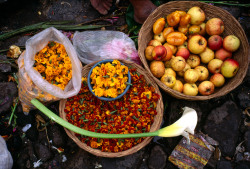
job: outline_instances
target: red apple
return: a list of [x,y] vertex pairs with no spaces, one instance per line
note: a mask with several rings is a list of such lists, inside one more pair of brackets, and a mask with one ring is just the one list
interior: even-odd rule
[[162,46],[157,46],[153,49],[152,54],[154,60],[159,60],[157,61],[165,59],[166,55],[167,55],[167,51],[165,47],[161,45]]
[[206,39],[204,37],[200,35],[195,35],[191,37],[188,41],[188,48],[191,53],[195,54],[199,54],[201,53],[206,49],[207,43]]
[[219,59],[223,61],[227,59],[232,57],[232,52],[230,52],[228,51],[223,48],[220,49],[215,52],[215,58],[218,59]]
[[198,89],[198,90],[201,95],[205,95],[206,96],[212,94],[214,91],[214,84],[210,81],[203,81],[203,82],[199,84]]
[[209,20],[208,20],[206,24],[206,30],[207,34],[212,35],[220,35],[224,30],[224,22],[219,18],[213,18]]
[[173,53],[170,47],[166,45],[167,46],[162,45],[166,48],[167,52],[166,56],[163,60],[163,61],[167,61],[171,59],[173,55]]
[[223,75],[219,73],[217,73],[215,74],[210,77],[210,81],[213,83],[215,87],[220,87],[224,85],[225,81],[225,79]]
[[240,44],[240,42],[239,38],[233,35],[229,35],[225,37],[223,41],[223,48],[230,52],[234,52],[235,51],[239,48]]
[[235,76],[239,68],[239,64],[236,60],[232,59],[228,59],[224,61],[221,67],[221,73],[223,76],[227,78],[231,78]]
[[215,50],[217,50],[221,48],[223,41],[222,37],[218,35],[211,35],[213,36],[209,37],[208,41],[208,45],[210,49]]
[[181,48],[177,51],[176,56],[180,56],[184,58],[186,60],[187,60],[190,54],[189,50],[186,48]]
[[208,68],[209,72],[214,73],[212,74],[216,73],[220,73],[222,64],[223,64],[223,61],[219,59],[212,59],[208,64]]

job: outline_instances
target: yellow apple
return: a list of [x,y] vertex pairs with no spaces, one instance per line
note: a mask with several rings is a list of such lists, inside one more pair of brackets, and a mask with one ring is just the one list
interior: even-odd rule
[[176,80],[175,76],[167,74],[164,74],[161,78],[161,82],[162,82],[167,86],[170,88],[173,88],[174,84],[175,86]]
[[182,77],[183,77],[185,72],[189,69],[191,69],[190,65],[187,63],[186,64],[183,70],[177,72],[178,75]]
[[166,68],[165,70],[165,74],[170,75],[172,75],[176,77],[176,72],[171,68]]
[[198,66],[199,64],[200,66],[200,57],[199,56],[194,54],[190,54],[190,55],[186,62],[190,65],[191,68],[194,68]]
[[153,59],[152,52],[154,48],[154,46],[147,46],[147,48],[145,50],[145,56],[148,61],[152,61]]
[[209,63],[213,58],[214,60],[215,53],[214,55],[214,51],[207,47],[206,47],[204,51],[201,53],[200,52],[201,62],[205,64]]
[[184,58],[180,56],[175,56],[177,57],[172,58],[170,62],[171,62],[171,68],[175,71],[179,71],[183,70],[186,64],[185,59]]
[[200,25],[203,21],[204,23],[205,18],[205,14],[203,10],[199,7],[197,6],[193,6],[195,7],[190,8],[187,13],[187,14],[191,15],[191,24],[196,25]]
[[172,89],[178,91],[182,93],[183,91],[183,84],[180,80],[176,80],[176,82]]
[[196,84],[192,83],[193,84],[189,83],[185,83],[183,87],[183,93],[186,95],[192,96],[196,96],[198,93],[198,88]]
[[200,76],[198,80],[199,81],[203,81],[207,79],[209,75],[209,72],[207,68],[203,66],[199,66],[195,67],[195,71],[196,70],[200,72]]
[[152,73],[155,77],[159,78],[163,76],[165,72],[165,67],[163,62],[161,61],[157,61],[155,60],[151,62],[150,65],[150,69]]
[[184,74],[184,80],[188,83],[195,83],[199,78],[200,74],[197,70],[193,69],[188,69]]

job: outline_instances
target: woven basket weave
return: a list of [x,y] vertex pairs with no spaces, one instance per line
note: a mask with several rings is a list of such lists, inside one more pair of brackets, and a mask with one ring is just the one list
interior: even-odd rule
[[[205,3],[193,1],[175,1],[173,2],[169,2],[158,7],[147,19],[142,26],[139,33],[138,44],[138,50],[139,56],[145,68],[150,74],[154,79],[159,86],[166,92],[175,97],[179,99],[192,100],[206,100],[222,96],[228,93],[234,89],[239,85],[240,85],[244,78],[246,74],[248,68],[249,60],[248,62],[249,53],[248,49],[249,45],[244,31],[238,21],[228,12],[218,7],[210,5]],[[228,35],[232,34],[236,36],[240,39],[241,43],[240,47],[237,51],[233,53],[233,58],[239,62],[240,67],[235,77],[231,78],[232,79],[227,79],[225,85],[221,88],[216,88],[214,93],[208,96],[188,96],[181,93],[170,88],[165,85],[150,72],[149,64],[146,59],[144,53],[148,43],[153,37],[153,32],[152,30],[153,24],[157,19],[161,17],[165,17],[169,14],[177,10],[182,10],[187,11],[194,6],[198,6],[205,12],[206,16],[206,20],[216,17],[222,19],[225,25],[225,30],[221,36],[224,37]]]
[[[81,148],[97,156],[114,158],[112,157],[120,157],[128,155],[136,152],[145,146],[151,141],[152,137],[148,137],[143,140],[140,144],[138,144],[130,149],[120,152],[114,152],[116,153],[110,152],[103,152],[98,149],[94,149],[79,140],[75,135],[75,133],[65,128],[64,128],[68,136]],[[132,62],[123,60],[118,60],[120,61],[130,68],[135,68],[138,73],[143,75],[147,83],[147,84],[151,84],[155,89],[155,92],[159,94],[160,95],[160,99],[158,101],[156,109],[157,113],[157,114],[154,118],[154,122],[151,127],[150,131],[152,132],[157,130],[159,129],[162,122],[163,114],[163,103],[161,94],[157,85],[153,79],[152,76],[149,75],[147,71],[140,66]],[[66,113],[64,111],[66,100],[66,99],[60,101],[59,110],[60,117],[67,121],[66,117]],[[98,62],[98,61],[87,65],[83,67],[82,71],[82,75],[83,77],[87,77],[90,70],[94,64]]]

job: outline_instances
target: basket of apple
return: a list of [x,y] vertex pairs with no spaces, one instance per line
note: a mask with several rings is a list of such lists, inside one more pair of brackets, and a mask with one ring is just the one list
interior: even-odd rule
[[248,66],[248,42],[243,29],[236,19],[228,12],[218,7],[210,5],[205,3],[193,1],[174,1],[159,6],[147,19],[144,23],[139,33],[138,44],[138,50],[140,58],[146,70],[148,70],[158,84],[164,91],[177,98],[189,100],[205,100],[225,95],[239,85],[243,80],[246,74]]

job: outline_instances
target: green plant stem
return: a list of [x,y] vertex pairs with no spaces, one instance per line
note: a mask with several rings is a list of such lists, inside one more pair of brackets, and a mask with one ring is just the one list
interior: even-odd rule
[[0,64],[10,64],[11,67],[18,69],[18,68],[19,67],[14,64],[8,61],[4,61],[0,60]]
[[18,102],[18,97],[15,102],[14,109],[13,107],[12,112],[9,120],[8,125],[10,125],[15,112]]
[[59,124],[64,127],[76,133],[87,136],[91,137],[102,138],[110,138],[114,139],[119,138],[128,138],[145,137],[158,136],[158,131],[145,133],[126,134],[109,134],[99,133],[88,131],[73,125],[74,124],[69,123],[58,116],[51,111],[40,102],[36,99],[32,99],[31,102],[34,106],[42,112],[51,119]]
[[5,33],[1,35],[0,36],[0,41],[3,40],[4,40],[15,35],[22,33],[39,29],[45,29],[51,27],[55,27],[56,29],[65,30],[78,30],[95,29],[100,28],[106,26],[111,26],[109,25],[86,25],[82,26],[74,25],[61,25],[67,23],[69,23],[65,21],[63,22],[43,22],[27,26],[23,27],[24,28],[17,29],[13,31]]
[[[250,7],[250,4],[243,4],[233,3],[236,2],[238,1],[199,1],[202,2],[209,3],[220,4],[224,5],[239,6],[246,7]],[[228,3],[228,2],[232,2],[232,3]]]

